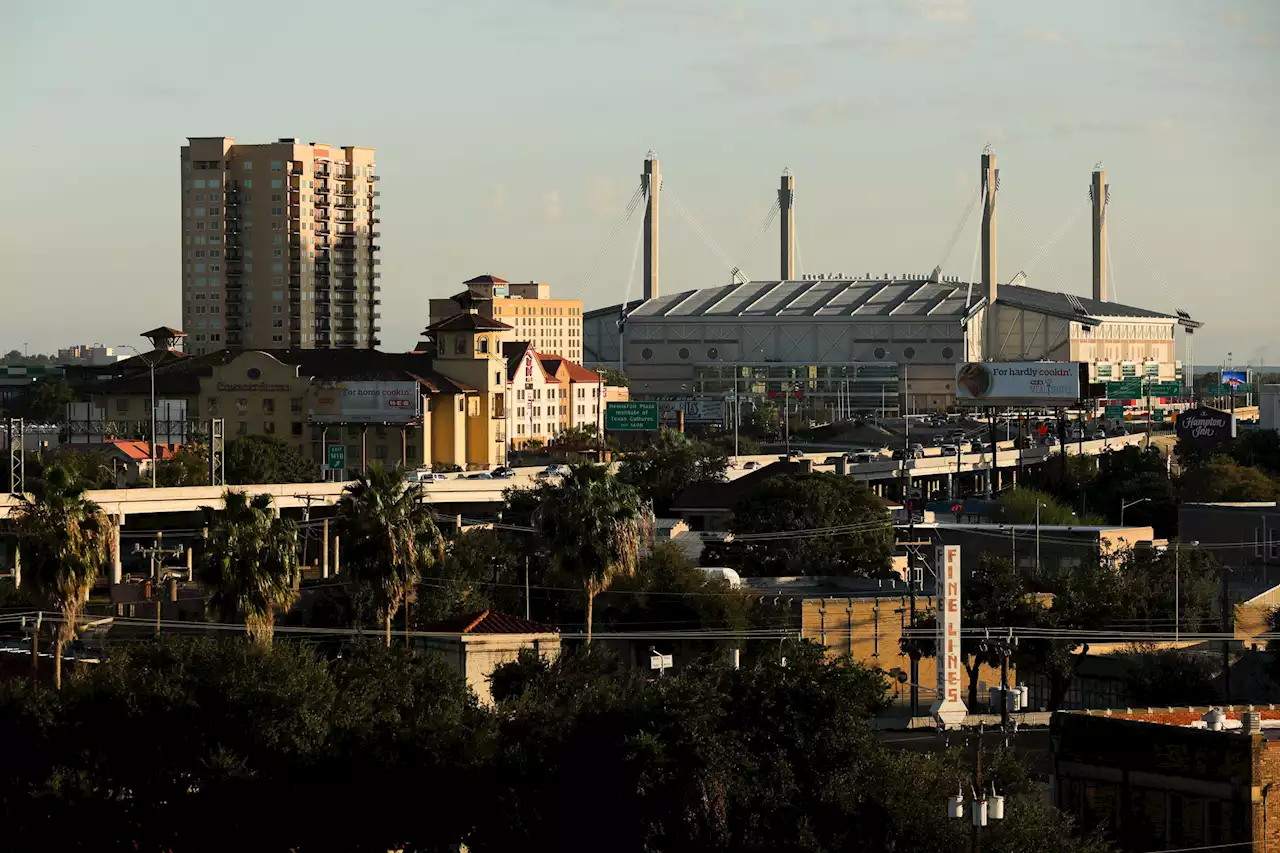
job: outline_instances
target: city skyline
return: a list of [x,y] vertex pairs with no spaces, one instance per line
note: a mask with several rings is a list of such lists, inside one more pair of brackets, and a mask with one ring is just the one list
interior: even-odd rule
[[[757,280],[776,277],[777,225],[753,243],[785,166],[795,171],[800,272],[925,272],[938,263],[978,181],[978,153],[988,141],[1001,153],[1001,280],[1025,268],[1031,286],[1088,295],[1090,247],[1086,189],[1094,162],[1104,161],[1112,185],[1112,299],[1159,311],[1186,310],[1207,325],[1196,337],[1195,362],[1280,362],[1280,345],[1269,344],[1268,238],[1280,223],[1271,147],[1280,117],[1271,95],[1280,76],[1275,49],[1280,10],[1263,2],[1189,6],[1079,4],[1050,13],[1010,3],[921,0],[848,10],[833,2],[813,2],[791,15],[765,2],[541,2],[476,7],[384,5],[370,21],[367,76],[333,80],[330,95],[363,108],[320,111],[252,83],[282,61],[304,68],[310,45],[346,7],[322,2],[296,21],[288,12],[233,3],[199,31],[181,11],[150,2],[51,9],[31,2],[9,11],[2,43],[10,84],[4,146],[14,170],[0,240],[7,273],[0,285],[0,347],[48,351],[79,341],[132,343],[140,329],[181,322],[174,208],[175,149],[189,136],[224,134],[251,142],[295,135],[305,142],[354,140],[377,149],[383,176],[383,347],[408,350],[429,317],[429,299],[448,296],[476,274],[542,281],[591,310],[639,295],[639,271],[631,272],[639,215],[620,232],[588,281],[583,278],[635,189],[646,149],[658,151],[669,196],[662,227],[663,292],[727,283],[729,267],[676,208],[685,207],[731,262]],[[190,69],[224,47],[245,88],[234,92]],[[943,269],[969,281],[976,223],[971,216]],[[276,51],[279,26],[293,35]]]

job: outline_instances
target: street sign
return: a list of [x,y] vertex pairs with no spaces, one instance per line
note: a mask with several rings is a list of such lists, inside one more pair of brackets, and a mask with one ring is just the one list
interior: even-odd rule
[[1103,410],[1104,417],[1109,418],[1121,418],[1124,416],[1125,408],[1124,406],[1106,406]]
[[1143,392],[1141,379],[1137,377],[1133,377],[1117,382],[1110,382],[1106,383],[1107,393],[1107,397],[1112,398],[1135,398],[1141,396]]
[[1155,396],[1179,396],[1182,392],[1182,386],[1180,382],[1175,381],[1164,382],[1156,383],[1150,386],[1150,393]]
[[346,449],[345,445],[339,444],[331,444],[327,446],[326,459],[327,467],[332,470],[340,470],[346,468]]
[[665,670],[673,666],[673,656],[669,654],[656,654],[651,655],[650,662],[651,669],[658,670],[660,675],[664,674]]
[[613,402],[606,404],[604,424],[606,431],[657,431],[659,423],[659,404],[655,401],[630,401],[628,402]]

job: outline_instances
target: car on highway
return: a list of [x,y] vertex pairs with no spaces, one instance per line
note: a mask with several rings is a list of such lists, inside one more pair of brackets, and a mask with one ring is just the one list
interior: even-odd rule
[[1058,441],[1057,437],[1051,434],[1043,436],[1042,444],[1046,447],[1058,446]]
[[954,444],[943,444],[940,449],[940,455],[945,457],[948,456],[959,456],[959,448]]
[[980,440],[975,439],[970,442],[969,447],[969,452],[974,453],[980,453],[984,452],[989,448]]
[[1090,432],[1089,437],[1090,440],[1105,440],[1107,435],[1104,429],[1096,429]]
[[912,455],[911,458],[925,458],[925,449],[923,445],[919,443],[910,444],[910,450]]
[[743,468],[748,471],[755,470],[759,469],[761,466],[759,462],[754,460],[744,462]]
[[880,453],[867,452],[859,452],[854,454],[851,461],[855,464],[862,464],[874,462],[881,458]]
[[412,471],[408,477],[411,482],[424,483],[447,480],[448,476],[443,473],[434,472],[429,470]]
[[953,429],[948,433],[948,437],[954,442],[957,443],[964,440],[966,436],[965,430],[961,429]]
[[840,462],[849,460],[849,454],[839,454],[841,455],[830,456],[825,459],[822,464],[835,466]]
[[788,454],[786,458],[795,459],[803,459],[805,455],[802,451],[796,450],[791,450]]
[[562,477],[569,473],[569,466],[562,464],[550,464],[536,475],[538,479],[546,479],[557,476]]
[[913,453],[909,455],[907,450],[899,448],[892,451],[891,458],[894,460],[905,460],[909,458],[915,458]]
[[1112,427],[1109,434],[1114,437],[1120,437],[1124,436],[1128,434],[1127,430],[1123,426]]
[[478,471],[480,472],[475,472],[464,475],[466,480],[489,480],[494,479],[491,473],[486,471]]
[[515,475],[515,471],[511,467],[505,466],[498,466],[489,472],[494,479],[512,479]]

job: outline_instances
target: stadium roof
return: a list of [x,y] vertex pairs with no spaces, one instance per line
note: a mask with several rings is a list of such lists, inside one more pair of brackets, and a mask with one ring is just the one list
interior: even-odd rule
[[[628,304],[630,318],[804,317],[821,318],[916,317],[962,317],[984,297],[980,285],[963,282],[901,279],[843,280],[822,279],[791,281],[754,281],[686,291]],[[1168,319],[1199,326],[1188,318],[1019,285],[1000,284],[997,301],[1001,304],[1073,319],[1086,317],[1101,318],[1124,317]],[[588,312],[587,317],[617,314],[621,305]]]

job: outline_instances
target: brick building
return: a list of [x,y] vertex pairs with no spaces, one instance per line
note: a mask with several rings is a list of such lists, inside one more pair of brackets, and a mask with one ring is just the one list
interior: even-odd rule
[[1054,714],[1051,727],[1054,774],[1053,795],[1059,808],[1074,815],[1084,826],[1106,826],[1122,851],[1193,849],[1201,851],[1280,851],[1280,710],[1275,706],[1222,707],[1220,722],[1215,724],[1213,710],[1205,707],[1068,712]]

